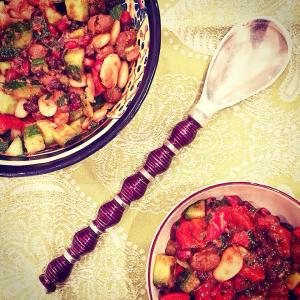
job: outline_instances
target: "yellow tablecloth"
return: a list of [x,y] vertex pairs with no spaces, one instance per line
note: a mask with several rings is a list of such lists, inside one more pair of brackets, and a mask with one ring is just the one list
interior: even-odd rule
[[[296,0],[227,0],[217,1],[195,0],[160,0],[162,27],[162,43],[159,65],[148,96],[133,121],[107,146],[91,157],[69,168],[46,175],[27,178],[0,179],[0,300],[43,299],[146,299],[145,275],[147,254],[154,232],[167,211],[185,196],[202,187],[224,181],[252,181],[270,185],[300,199],[300,27],[300,2]],[[161,145],[172,127],[186,115],[193,102],[211,56],[219,41],[232,25],[261,15],[274,17],[284,24],[290,32],[294,44],[291,62],[285,72],[272,87],[236,106],[221,112],[200,132],[192,145],[180,153],[167,173],[158,177],[142,199],[131,206],[120,223],[103,235],[95,251],[77,263],[69,280],[53,294],[45,295],[37,278],[49,260],[63,253],[75,231],[89,224],[89,220],[93,218],[99,205],[111,199],[119,189],[124,178],[137,170],[149,151]]]

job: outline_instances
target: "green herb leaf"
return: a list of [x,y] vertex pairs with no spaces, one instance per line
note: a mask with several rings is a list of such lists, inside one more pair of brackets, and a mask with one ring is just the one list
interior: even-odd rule
[[4,39],[3,39],[6,45],[11,45],[13,41],[17,39],[18,36],[23,33],[30,30],[31,28],[31,23],[28,21],[22,22],[18,21],[18,22],[12,24],[7,27],[3,34]]
[[81,80],[81,76],[80,67],[75,65],[67,65],[66,67],[66,71],[69,76],[73,79],[77,81],[80,81]]
[[15,80],[12,80],[4,84],[3,87],[6,89],[13,90],[21,88],[26,86],[27,84],[25,79],[19,79]]
[[0,50],[0,61],[3,60],[5,60],[13,58],[17,56],[18,56],[19,52],[20,52],[19,50],[12,47],[1,47]]
[[67,95],[63,95],[59,97],[57,101],[57,105],[60,107],[68,104],[68,100],[66,96]]
[[18,22],[12,24],[6,29],[10,30],[20,33],[22,33],[30,30],[31,29],[31,25],[29,21],[22,22],[18,21]]
[[31,60],[32,65],[35,66],[42,65],[46,62],[45,61],[44,57],[39,57],[41,58],[36,58]]
[[122,13],[122,7],[120,3],[119,5],[117,5],[111,9],[110,13],[111,17],[115,20],[120,20],[120,17]]
[[35,124],[31,124],[33,125],[26,126],[24,129],[24,136],[29,137],[39,134],[41,134],[41,133],[37,125]]

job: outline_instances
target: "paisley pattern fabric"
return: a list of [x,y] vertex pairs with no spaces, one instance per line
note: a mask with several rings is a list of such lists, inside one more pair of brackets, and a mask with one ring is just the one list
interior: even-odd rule
[[[270,185],[300,199],[300,4],[299,0],[224,0],[220,1],[198,0],[160,0],[162,27],[162,45],[159,66],[149,93],[137,115],[125,129],[109,144],[91,157],[69,168],[46,175],[27,178],[0,179],[1,200],[0,206],[0,299],[6,300],[21,299],[88,299],[92,300],[123,299],[147,299],[145,275],[147,254],[154,232],[168,210],[184,197],[202,187],[224,181],[251,181]],[[186,116],[199,93],[211,55],[221,39],[232,25],[260,15],[274,17],[287,27],[293,39],[293,50],[291,62],[286,70],[273,86],[238,105],[220,112],[201,130],[192,145],[185,149],[174,159],[168,172],[156,178],[142,199],[131,206],[120,223],[105,233],[94,252],[77,263],[69,280],[54,293],[47,296],[37,278],[51,259],[63,253],[75,231],[87,225],[94,216],[99,205],[111,199],[119,189],[124,178],[138,170],[149,151],[161,145],[174,125]]]

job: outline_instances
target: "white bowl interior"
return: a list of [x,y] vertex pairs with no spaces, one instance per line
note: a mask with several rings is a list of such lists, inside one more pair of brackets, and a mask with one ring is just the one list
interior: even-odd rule
[[250,183],[228,183],[214,186],[207,188],[193,194],[182,201],[174,208],[169,212],[159,227],[154,237],[150,248],[147,265],[147,272],[146,276],[149,299],[154,300],[158,299],[158,289],[153,284],[153,268],[156,255],[164,252],[167,242],[170,236],[170,230],[173,223],[179,219],[183,210],[193,203],[201,199],[212,197],[221,198],[225,195],[239,195],[243,201],[248,201],[257,208],[265,207],[274,215],[279,216],[281,220],[289,223],[294,226],[300,226],[300,202],[298,202],[289,196],[279,191],[269,187]]

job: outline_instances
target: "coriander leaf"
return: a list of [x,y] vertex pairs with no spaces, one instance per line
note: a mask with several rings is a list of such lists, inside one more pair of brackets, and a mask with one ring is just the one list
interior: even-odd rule
[[110,14],[110,16],[115,20],[120,20],[120,17],[122,13],[122,8],[121,4],[115,6],[111,9]]
[[69,76],[73,79],[77,81],[80,81],[81,79],[80,67],[75,65],[67,65],[66,67],[66,71]]
[[26,84],[27,84],[25,79],[19,79],[15,80],[12,80],[8,82],[3,85],[4,88],[7,89],[13,90],[21,88],[26,86]]
[[24,129],[24,136],[28,137],[36,135],[41,133],[37,125],[35,124],[31,124],[33,125],[26,126]]
[[45,59],[42,57],[38,58],[36,58],[31,60],[32,65],[35,66],[41,65],[45,63]]
[[8,149],[9,145],[9,142],[4,140],[5,139],[0,138],[0,152],[4,152]]

